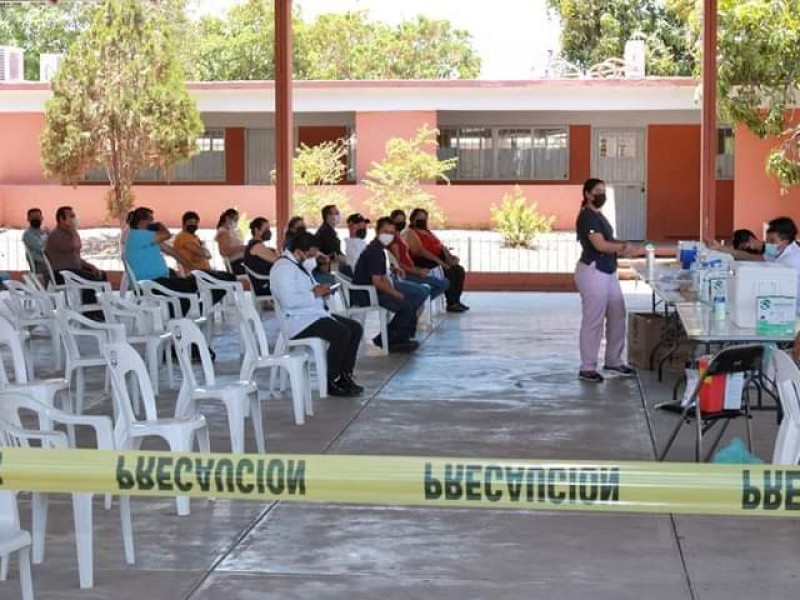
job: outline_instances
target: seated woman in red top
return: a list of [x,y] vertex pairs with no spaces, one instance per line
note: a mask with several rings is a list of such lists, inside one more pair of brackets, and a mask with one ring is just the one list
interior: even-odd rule
[[410,254],[408,244],[401,234],[406,228],[406,216],[403,210],[396,209],[390,215],[396,230],[395,239],[388,249],[397,260],[398,265],[405,271],[405,280],[426,285],[430,288],[430,296],[433,300],[446,292],[450,285],[448,279],[431,275],[429,269],[416,266]]
[[410,215],[410,227],[406,233],[406,240],[412,257],[416,266],[426,269],[442,267],[450,285],[446,292],[447,306],[448,312],[463,312],[470,309],[461,302],[465,277],[465,270],[459,263],[459,259],[451,253],[428,227],[428,213],[424,209],[415,208]]

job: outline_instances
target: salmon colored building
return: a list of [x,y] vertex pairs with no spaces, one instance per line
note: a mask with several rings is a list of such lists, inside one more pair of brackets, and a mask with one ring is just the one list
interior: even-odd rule
[[[294,88],[295,142],[311,144],[347,136],[353,140],[345,185],[354,207],[368,213],[366,189],[361,183],[373,162],[382,159],[386,142],[393,137],[410,137],[424,124],[440,129],[440,156],[460,159],[448,185],[430,185],[453,228],[491,228],[490,208],[518,183],[543,213],[555,215],[555,229],[572,230],[582,182],[591,175],[605,179],[610,186],[617,231],[621,238],[665,241],[698,237],[700,185],[700,108],[696,101],[697,81],[684,78],[649,78],[637,80],[421,81],[360,81],[296,82]],[[198,143],[199,153],[176,171],[168,184],[159,173],[144,173],[136,190],[137,203],[154,207],[169,226],[177,226],[185,209],[197,209],[208,228],[223,209],[233,205],[250,215],[275,216],[274,189],[268,176],[274,165],[274,85],[270,82],[189,83],[207,129]],[[101,225],[106,219],[103,174],[97,171],[76,187],[63,186],[46,178],[41,167],[39,140],[49,88],[47,83],[0,83],[0,222],[6,226],[22,227],[28,206],[42,207],[48,219],[58,205],[70,204],[79,209],[83,226]],[[764,163],[771,144],[721,126],[718,133],[716,230],[720,236],[739,226],[761,232],[762,222],[781,213],[800,219],[800,191],[782,197],[777,184],[765,174]]]

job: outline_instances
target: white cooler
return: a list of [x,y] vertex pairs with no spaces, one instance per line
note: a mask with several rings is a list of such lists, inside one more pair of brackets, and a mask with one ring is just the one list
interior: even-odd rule
[[777,296],[792,299],[796,304],[797,294],[797,282],[798,274],[796,270],[773,263],[737,261],[733,265],[733,276],[729,283],[729,308],[733,322],[740,327],[752,328],[756,326],[757,298],[765,296]]

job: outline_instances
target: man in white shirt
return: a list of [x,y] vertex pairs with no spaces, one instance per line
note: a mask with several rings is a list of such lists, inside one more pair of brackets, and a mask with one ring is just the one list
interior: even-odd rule
[[798,231],[796,226],[792,219],[787,217],[780,217],[769,221],[764,246],[764,260],[794,269],[798,273],[797,294],[797,312],[800,316],[800,249],[796,242]]
[[331,291],[330,284],[319,284],[312,275],[317,263],[318,242],[313,234],[303,233],[294,238],[291,250],[286,250],[274,264],[270,272],[270,285],[272,294],[283,312],[288,328],[288,334],[292,339],[321,338],[328,342],[327,362],[328,370],[328,390],[331,395],[349,397],[361,395],[365,389],[355,382],[353,374],[357,356],[363,333],[363,327],[355,320],[329,314],[325,302]]
[[351,214],[347,219],[347,223],[349,230],[349,237],[345,242],[345,260],[348,266],[353,270],[355,270],[356,265],[361,254],[366,247],[367,227],[371,222],[359,213]]

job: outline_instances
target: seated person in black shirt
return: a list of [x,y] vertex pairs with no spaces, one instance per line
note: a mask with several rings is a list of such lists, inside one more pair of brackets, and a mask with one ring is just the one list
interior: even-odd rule
[[[244,255],[244,265],[250,270],[259,275],[268,276],[273,265],[279,256],[276,250],[266,246],[266,242],[271,239],[271,230],[269,221],[263,217],[258,217],[249,223],[252,238],[247,244]],[[252,288],[257,296],[270,296],[270,282],[249,276]]]
[[[365,249],[357,261],[353,282],[358,285],[373,285],[377,289],[379,304],[395,314],[388,326],[389,352],[412,352],[418,348],[419,344],[412,340],[417,328],[417,304],[394,287],[388,271],[386,249],[395,239],[395,225],[389,217],[383,217],[377,221],[377,236]],[[367,305],[369,301],[365,292],[354,291],[351,296],[351,303],[360,306]],[[372,341],[378,346],[382,346],[382,339],[378,336]]]
[[330,273],[338,268],[341,273],[349,277],[353,275],[352,269],[344,261],[344,255],[341,249],[341,241],[335,228],[341,224],[341,215],[336,205],[326,205],[321,211],[322,223],[316,233],[319,245],[318,266],[314,273],[315,278],[322,283],[335,283],[335,278]]

